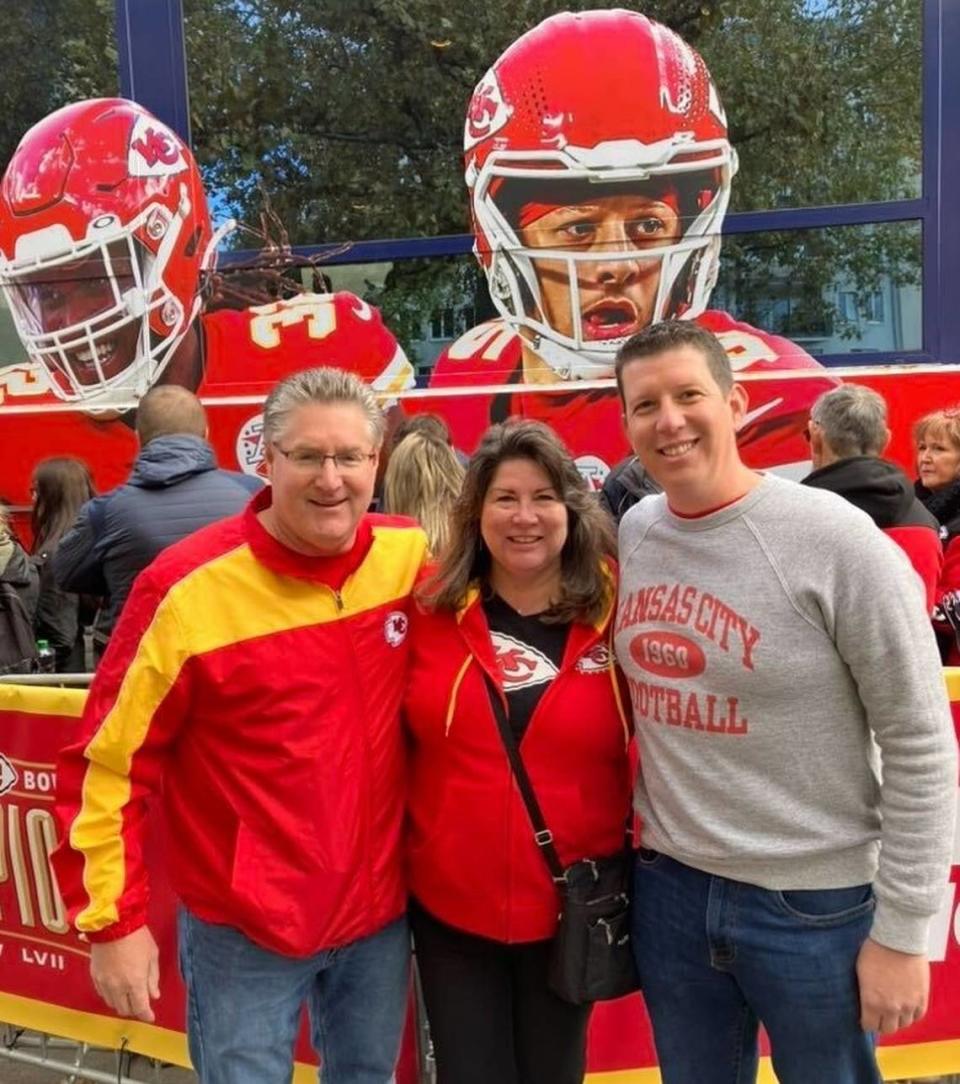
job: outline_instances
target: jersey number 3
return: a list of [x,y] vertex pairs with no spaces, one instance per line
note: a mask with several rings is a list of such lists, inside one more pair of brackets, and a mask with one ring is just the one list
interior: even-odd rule
[[331,300],[318,300],[315,296],[278,301],[267,305],[251,307],[250,335],[253,342],[264,349],[279,348],[281,341],[280,329],[305,323],[308,336],[313,339],[323,339],[334,331],[336,324],[336,311]]

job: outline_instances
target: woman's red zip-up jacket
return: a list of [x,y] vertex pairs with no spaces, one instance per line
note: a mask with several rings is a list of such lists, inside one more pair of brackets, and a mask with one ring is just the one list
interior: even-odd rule
[[[409,890],[424,908],[443,922],[470,933],[508,943],[547,939],[556,931],[559,899],[543,858],[533,841],[533,831],[502,744],[484,675],[492,677],[502,692],[502,682],[478,589],[473,588],[459,612],[428,612],[415,607],[411,622],[411,672],[404,706],[411,751],[408,800],[407,865]],[[572,625],[561,667],[534,710],[519,748],[562,864],[613,853],[623,846],[625,824],[630,805],[629,724],[609,643],[609,628],[615,606],[615,591],[611,591],[607,609],[596,625]]]

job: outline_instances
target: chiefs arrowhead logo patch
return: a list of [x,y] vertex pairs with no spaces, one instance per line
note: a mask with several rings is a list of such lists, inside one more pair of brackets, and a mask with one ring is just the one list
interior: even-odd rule
[[401,611],[393,611],[386,616],[384,627],[384,634],[386,642],[393,647],[398,647],[403,643],[407,635],[409,622],[406,614]]
[[19,780],[19,775],[14,767],[6,757],[0,754],[0,795],[4,794],[13,788]]
[[580,658],[576,666],[577,670],[582,673],[601,673],[610,668],[610,653],[606,643],[598,643],[591,650]]
[[496,74],[491,68],[476,87],[469,106],[464,131],[464,152],[469,151],[479,142],[495,133],[505,125],[512,114],[512,110],[504,101]]
[[137,118],[130,136],[127,165],[128,173],[133,177],[161,177],[175,175],[187,170],[187,163],[181,151],[180,143],[170,130],[153,118],[141,115]]
[[493,631],[491,636],[497,663],[502,679],[504,689],[508,692],[533,686],[551,681],[556,675],[557,669],[547,656],[532,646],[504,633]]

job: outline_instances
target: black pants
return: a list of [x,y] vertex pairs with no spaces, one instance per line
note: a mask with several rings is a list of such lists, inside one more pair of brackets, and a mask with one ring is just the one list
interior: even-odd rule
[[465,933],[442,923],[412,901],[410,915],[417,963],[437,1062],[438,1084],[581,1084],[585,1070],[586,1032],[591,1006],[575,1006],[560,999],[548,989],[546,978],[550,941],[508,945]]

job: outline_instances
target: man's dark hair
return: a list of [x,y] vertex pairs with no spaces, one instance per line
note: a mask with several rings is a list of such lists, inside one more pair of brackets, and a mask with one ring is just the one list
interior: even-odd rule
[[723,346],[714,334],[691,321],[683,320],[667,320],[649,326],[631,336],[619,349],[615,362],[615,371],[620,399],[624,400],[622,373],[625,367],[636,360],[657,356],[667,351],[686,346],[694,347],[703,354],[711,374],[724,395],[733,387],[734,380],[729,358]]

